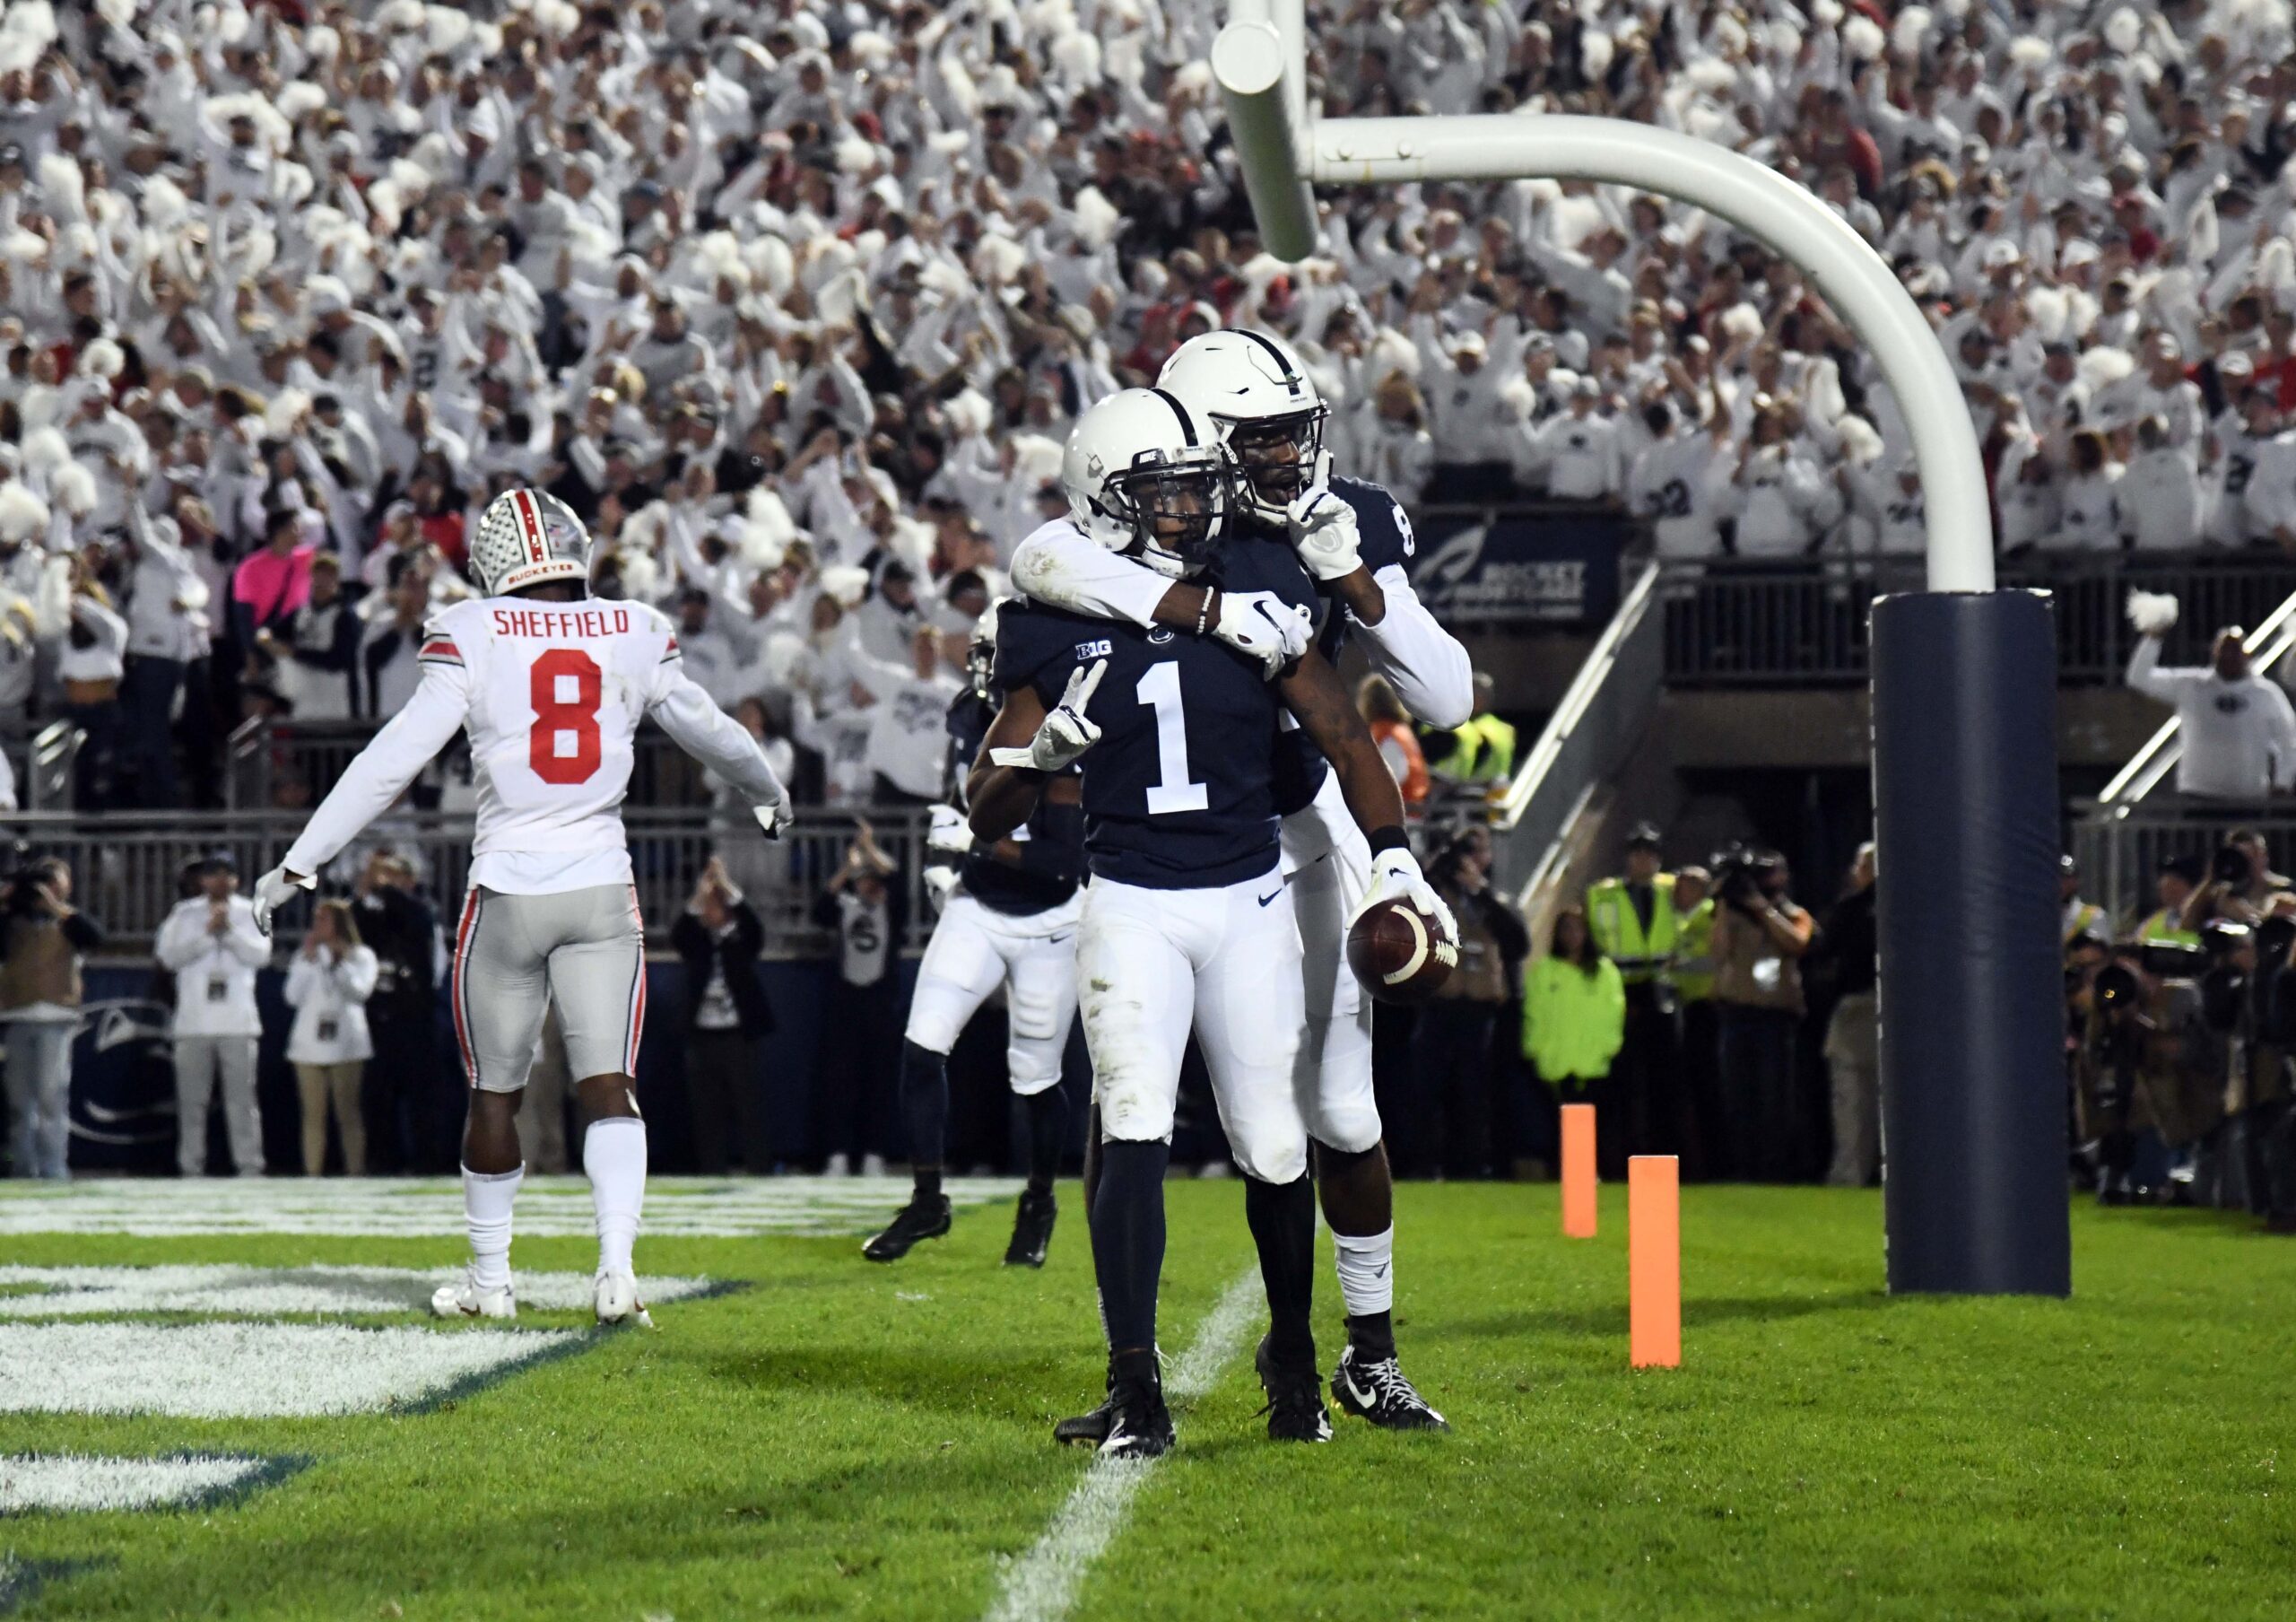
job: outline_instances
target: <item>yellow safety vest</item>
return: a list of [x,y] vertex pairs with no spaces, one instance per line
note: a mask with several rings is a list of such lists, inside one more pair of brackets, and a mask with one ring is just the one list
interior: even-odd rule
[[1714,898],[1709,896],[1687,915],[1677,915],[1677,937],[1670,975],[1679,1000],[1685,1003],[1712,998],[1715,975],[1710,943],[1716,920]]
[[2199,933],[2182,929],[2179,915],[2172,915],[2169,909],[2161,908],[2147,918],[2139,928],[2136,937],[2141,944],[2171,945],[2187,947],[2197,947],[2202,944]]
[[1442,758],[1430,763],[1430,770],[1455,781],[1503,781],[1510,778],[1516,746],[1516,728],[1493,713],[1474,716],[1453,731],[1451,746]]
[[1676,948],[1678,921],[1672,900],[1674,875],[1664,873],[1654,876],[1651,915],[1648,934],[1622,878],[1598,881],[1588,892],[1587,909],[1590,926],[1598,947],[1617,964],[1626,984],[1646,983],[1663,976]]

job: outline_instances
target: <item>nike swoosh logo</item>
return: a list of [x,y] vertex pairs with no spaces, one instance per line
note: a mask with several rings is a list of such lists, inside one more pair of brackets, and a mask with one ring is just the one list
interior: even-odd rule
[[1352,1373],[1344,1373],[1343,1377],[1352,1397],[1356,1403],[1367,1407],[1375,1405],[1375,1394],[1356,1383]]
[[1062,944],[1073,938],[1074,931],[1064,934],[1057,935],[1049,938],[1049,944]]
[[1381,1265],[1375,1273],[1375,1278],[1385,1278],[1387,1275],[1392,1263]]
[[1284,893],[1280,886],[1279,890],[1265,897],[1257,898],[1257,903],[1261,908],[1265,908]]

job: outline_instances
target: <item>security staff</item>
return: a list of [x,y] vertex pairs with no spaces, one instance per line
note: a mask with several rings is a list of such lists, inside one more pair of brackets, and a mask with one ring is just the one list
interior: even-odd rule
[[2068,852],[2060,858],[2061,941],[2067,951],[2076,939],[2089,933],[2107,934],[2104,909],[2081,897],[2079,894],[2080,876],[2076,859]]
[[1678,1153],[1681,1093],[1669,972],[1677,944],[1679,920],[1674,899],[1674,876],[1661,871],[1660,830],[1647,822],[1631,829],[1626,842],[1625,876],[1600,881],[1588,892],[1587,912],[1598,948],[1618,966],[1625,989],[1626,1017],[1623,1042],[1613,1068],[1613,1093],[1626,1103],[1630,1121],[1598,1124],[1598,1134],[1623,1127],[1632,1154]]
[[1453,783],[1475,785],[1505,784],[1511,777],[1516,748],[1516,729],[1489,710],[1495,684],[1489,673],[1476,671],[1473,679],[1473,709],[1470,718],[1449,734],[1449,746],[1432,754],[1428,767],[1431,772]]
[[2139,946],[2167,945],[2197,948],[2202,943],[2198,932],[2185,926],[2186,911],[2201,880],[2200,863],[2191,857],[2170,857],[2161,862],[2156,881],[2157,909],[2143,920],[2135,934]]
[[1669,974],[1677,1006],[1680,1068],[1692,1117],[1685,1175],[1718,1181],[1729,1175],[1729,1130],[1719,1092],[1717,1057],[1718,1030],[1714,997],[1715,968],[1711,947],[1716,915],[1709,873],[1703,867],[1689,866],[1676,873],[1672,893],[1676,934]]

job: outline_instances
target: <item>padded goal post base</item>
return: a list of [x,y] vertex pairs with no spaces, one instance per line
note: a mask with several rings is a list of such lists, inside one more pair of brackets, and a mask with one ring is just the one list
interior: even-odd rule
[[1887,1282],[1891,1292],[2069,1295],[2070,1253],[2062,970],[2057,896],[2060,825],[2055,719],[2056,662],[2051,605],[2044,593],[1898,594],[1876,601],[1872,615],[1874,783],[1880,879],[1878,911]]

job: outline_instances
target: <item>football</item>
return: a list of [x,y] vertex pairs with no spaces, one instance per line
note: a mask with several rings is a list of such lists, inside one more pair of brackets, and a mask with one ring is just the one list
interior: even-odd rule
[[1376,999],[1396,1004],[1414,1004],[1429,998],[1443,985],[1457,961],[1457,945],[1442,938],[1436,920],[1402,898],[1391,898],[1375,903],[1361,912],[1350,927],[1346,942],[1347,961],[1358,979]]

